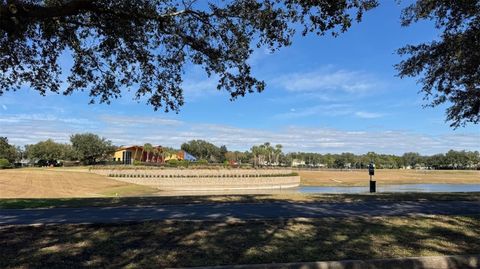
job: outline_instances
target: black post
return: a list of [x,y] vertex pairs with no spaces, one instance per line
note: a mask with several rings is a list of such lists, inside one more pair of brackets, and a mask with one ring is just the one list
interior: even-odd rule
[[370,184],[370,193],[375,193],[376,191],[376,181],[372,180],[373,175],[374,177],[374,172],[375,166],[372,161],[372,163],[370,163],[368,169],[369,167]]
[[370,193],[375,193],[376,191],[376,181],[370,180]]

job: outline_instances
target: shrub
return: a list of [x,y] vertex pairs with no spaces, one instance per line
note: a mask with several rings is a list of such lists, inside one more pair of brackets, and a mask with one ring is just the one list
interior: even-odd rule
[[10,162],[6,159],[0,159],[0,169],[11,168],[11,166]]
[[168,164],[173,166],[177,166],[179,162],[179,161],[175,159],[170,159],[172,160],[168,160],[167,163]]
[[204,165],[208,164],[208,161],[204,159],[201,159],[199,160],[195,163]]

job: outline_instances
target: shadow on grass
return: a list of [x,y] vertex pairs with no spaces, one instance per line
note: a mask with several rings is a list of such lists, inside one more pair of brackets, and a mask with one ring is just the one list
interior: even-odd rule
[[228,195],[207,195],[197,196],[193,195],[177,196],[157,196],[135,197],[113,197],[91,198],[26,198],[0,199],[0,209],[27,208],[77,207],[124,206],[148,206],[172,204],[194,204],[217,203],[243,203],[282,202],[308,203],[323,202],[351,202],[374,201],[480,201],[480,193],[474,192],[472,193],[388,193],[366,194],[297,194],[293,193],[279,194]]
[[79,268],[83,267],[96,268],[160,268],[169,267],[287,262],[356,259],[367,259],[435,255],[451,255],[480,253],[480,216],[441,216],[421,217],[412,217],[294,219],[240,222],[236,221],[196,222],[150,222],[130,224],[78,225],[58,225],[11,227],[0,227],[0,268]]

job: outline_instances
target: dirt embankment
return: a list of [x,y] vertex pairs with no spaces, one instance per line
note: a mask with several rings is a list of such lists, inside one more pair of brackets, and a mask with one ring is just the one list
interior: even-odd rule
[[0,170],[0,198],[51,198],[74,197],[93,197],[115,195],[130,195],[146,193],[150,192],[150,188],[113,180],[103,176],[91,173],[66,171],[57,171],[54,169],[42,169],[18,169]]

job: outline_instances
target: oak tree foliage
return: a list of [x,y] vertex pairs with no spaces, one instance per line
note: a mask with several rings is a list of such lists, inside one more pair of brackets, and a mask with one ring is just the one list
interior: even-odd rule
[[419,0],[402,11],[402,25],[407,26],[420,20],[432,20],[441,33],[438,39],[430,42],[416,45],[408,45],[398,50],[399,54],[408,57],[396,66],[400,76],[420,77],[419,81],[422,86],[421,92],[425,94],[430,106],[437,106],[444,103],[449,106],[446,111],[446,119],[451,122],[451,126],[456,128],[471,123],[480,123],[480,1],[474,0]]
[[75,134],[70,137],[70,141],[72,146],[75,151],[77,156],[83,163],[88,164],[95,164],[99,161],[109,159],[110,156],[115,152],[116,148],[111,141],[92,133],[83,133],[81,134]]
[[[71,94],[76,91],[85,91],[89,93],[92,102],[108,103],[113,99],[120,97],[125,89],[132,91],[136,99],[143,99],[155,109],[177,111],[184,102],[181,84],[186,65],[191,63],[202,67],[207,75],[218,77],[218,89],[229,92],[232,100],[251,92],[262,91],[266,84],[252,75],[251,67],[247,61],[255,46],[266,46],[273,50],[290,45],[295,31],[300,31],[304,35],[311,32],[319,35],[330,34],[336,35],[347,30],[355,20],[360,21],[363,13],[377,5],[376,0],[230,0],[222,1],[160,0],[0,0],[0,95],[7,91],[16,90],[25,85],[44,95],[48,92]],[[63,70],[59,57],[64,55],[69,55],[72,63],[70,70]]]
[[3,159],[8,160],[9,163],[13,163],[17,158],[18,156],[18,152],[14,145],[11,145],[9,142],[7,137],[1,137],[0,135],[0,159]]

